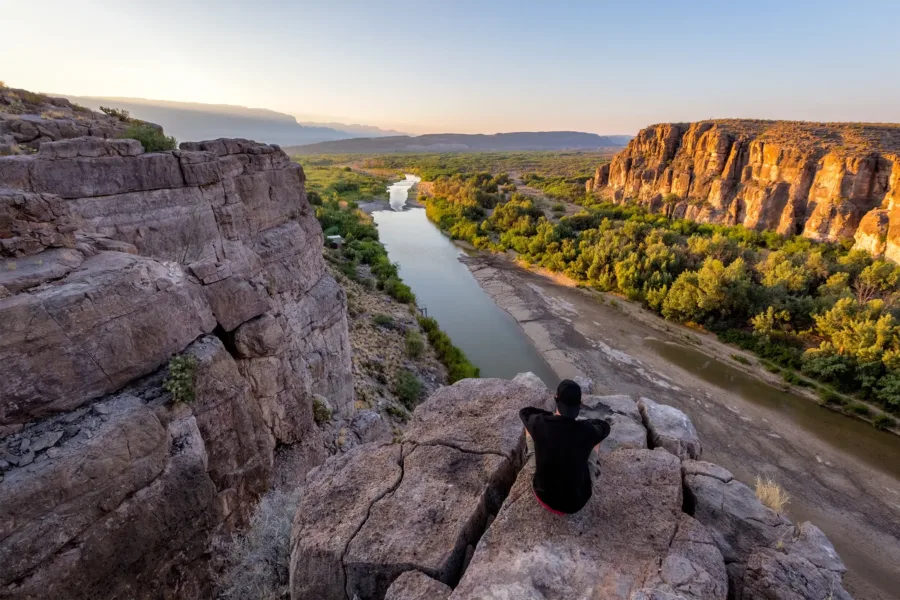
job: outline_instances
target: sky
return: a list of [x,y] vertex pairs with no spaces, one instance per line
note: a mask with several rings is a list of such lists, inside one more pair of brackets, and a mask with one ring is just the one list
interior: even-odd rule
[[9,41],[0,61],[0,79],[12,87],[70,95],[119,96],[248,106],[285,112],[307,120],[365,123],[418,134],[433,132],[488,133],[511,131],[579,130],[605,134],[632,134],[650,123],[732,117],[810,120],[900,122],[900,0],[870,0],[865,3],[795,0],[736,2],[725,0],[620,0],[616,2],[444,0],[216,1],[193,0],[117,1],[0,0],[0,23]]

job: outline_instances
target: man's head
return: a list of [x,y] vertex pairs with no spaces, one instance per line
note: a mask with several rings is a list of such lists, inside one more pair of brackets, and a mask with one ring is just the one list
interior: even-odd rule
[[556,396],[556,401],[558,413],[562,416],[569,418],[574,419],[579,415],[581,404],[581,388],[579,384],[571,380],[565,379],[558,385]]

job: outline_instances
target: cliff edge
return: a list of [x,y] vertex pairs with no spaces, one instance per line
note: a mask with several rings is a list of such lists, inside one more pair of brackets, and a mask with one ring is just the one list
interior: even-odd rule
[[799,234],[820,241],[855,240],[855,246],[900,263],[900,124],[831,123],[740,120],[714,120],[691,123],[658,124],[643,129],[609,164],[601,165],[586,186],[588,192],[595,192],[619,202],[633,201],[646,205],[650,210],[698,221],[777,231],[787,235]]
[[[40,141],[36,152],[0,157],[0,356],[4,367],[0,385],[0,598],[26,599],[208,597],[210,536],[240,526],[272,481],[277,448],[303,447],[305,469],[325,460],[326,450],[313,417],[313,397],[328,403],[337,416],[347,418],[355,411],[345,294],[327,270],[322,255],[323,235],[305,195],[303,170],[275,146],[228,139],[182,144],[179,150],[147,153],[136,140],[110,138],[103,136]],[[20,131],[28,120],[13,119]]]
[[682,412],[644,397],[636,401],[628,396],[585,396],[583,416],[610,419],[613,431],[592,459],[594,494],[587,506],[575,515],[555,516],[538,505],[532,495],[533,455],[517,413],[523,406],[547,407],[553,396],[533,374],[521,374],[513,380],[469,379],[440,389],[416,409],[404,436],[394,443],[362,445],[311,472],[302,490],[291,534],[291,600],[451,600],[615,598],[630,600],[762,600],[849,599],[840,582],[846,569],[823,533],[809,522],[798,525],[760,503],[753,491],[719,466],[701,460],[702,445],[689,418]]

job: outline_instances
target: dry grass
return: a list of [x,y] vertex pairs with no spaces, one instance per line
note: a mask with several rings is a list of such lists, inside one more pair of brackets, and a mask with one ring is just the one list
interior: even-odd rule
[[41,117],[45,119],[63,119],[68,118],[68,114],[62,111],[56,110],[46,110],[41,113]]
[[225,568],[218,579],[219,597],[224,600],[231,599],[279,600],[288,596],[288,575],[290,555],[290,530],[299,496],[299,490],[272,490],[262,498],[248,527],[231,542],[218,549],[224,553]]
[[790,495],[778,484],[772,479],[768,477],[764,479],[757,475],[755,486],[755,492],[758,499],[767,507],[779,513],[783,512],[785,507],[790,501]]

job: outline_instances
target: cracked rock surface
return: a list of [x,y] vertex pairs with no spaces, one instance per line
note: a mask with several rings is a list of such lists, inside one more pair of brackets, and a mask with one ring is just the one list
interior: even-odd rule
[[[693,428],[687,416],[654,401],[652,411],[640,410],[637,401],[627,396],[586,396],[585,416],[610,419],[614,436],[625,441],[633,428],[643,432],[645,447],[600,448],[593,467],[593,498],[579,514],[560,516],[549,513],[534,500],[531,484],[534,469],[516,410],[526,404],[547,407],[552,395],[531,377],[522,374],[513,380],[465,380],[437,391],[416,410],[401,443],[360,446],[341,459],[332,459],[316,473],[303,491],[292,534],[291,600],[400,600],[426,598],[461,600],[696,600],[819,599],[822,589],[839,599],[849,598],[840,583],[845,568],[822,532],[808,522],[795,527],[789,520],[762,505],[753,492],[718,465],[688,458]],[[679,427],[663,431],[659,414],[673,418]]]

